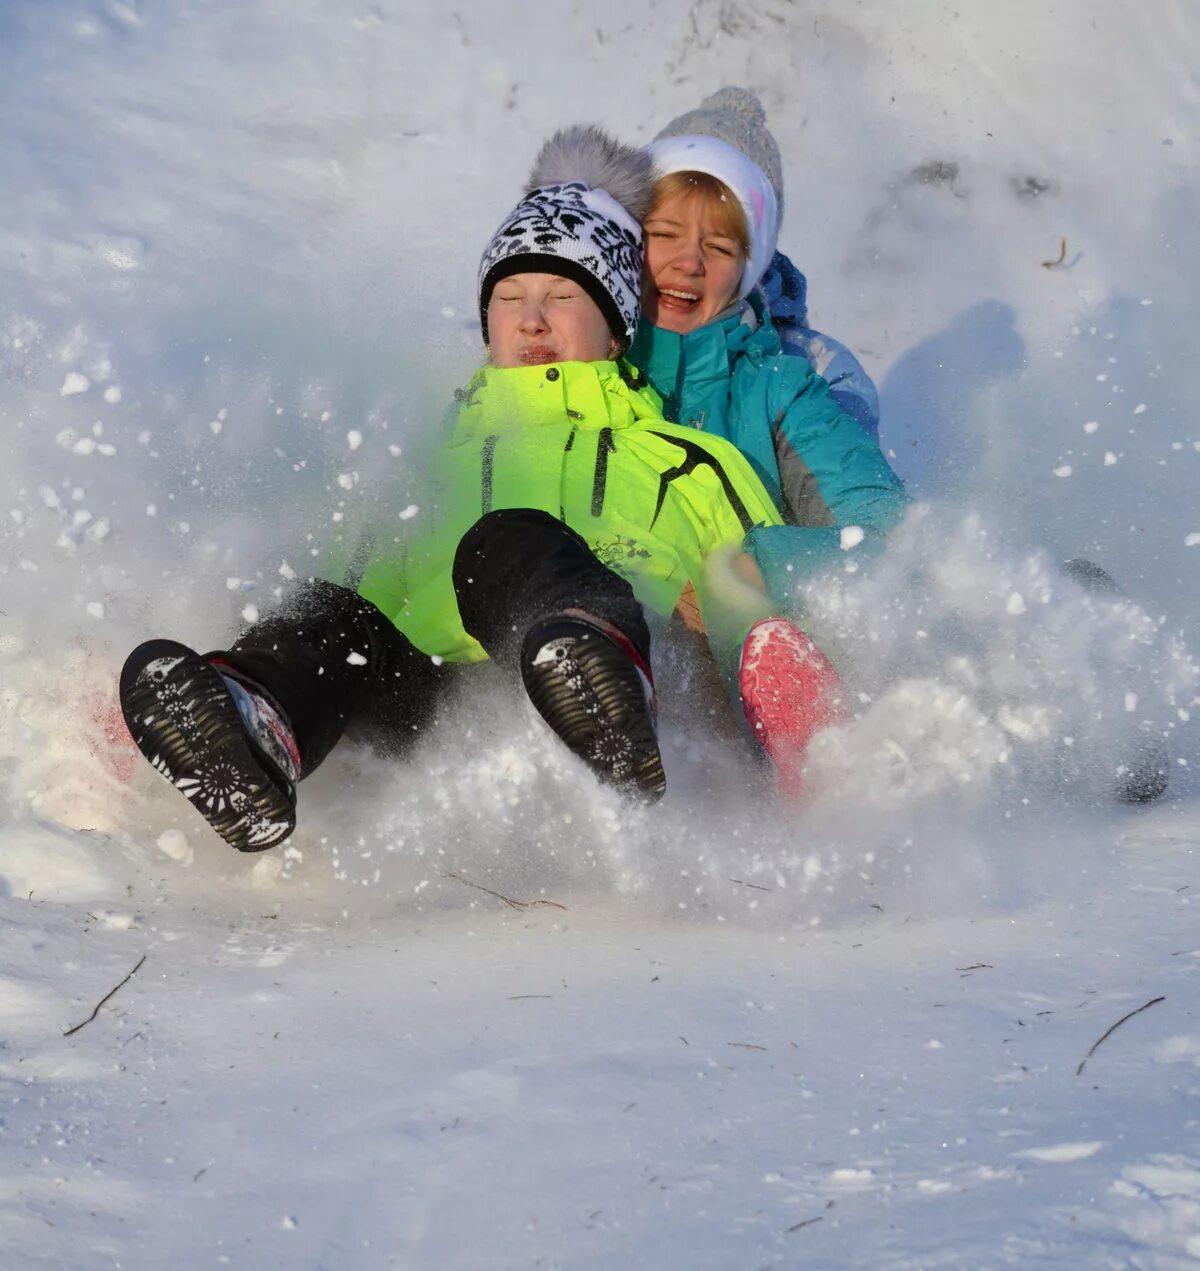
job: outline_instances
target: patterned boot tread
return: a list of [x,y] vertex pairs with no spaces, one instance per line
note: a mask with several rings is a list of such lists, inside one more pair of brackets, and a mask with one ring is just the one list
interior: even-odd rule
[[596,624],[572,617],[559,617],[537,623],[526,636],[521,657],[522,678],[533,705],[563,742],[606,784],[646,801],[658,800],[665,790],[666,781],[655,731],[652,684],[630,648],[628,652]]
[[250,740],[225,680],[209,662],[187,647],[171,641],[155,640],[139,646],[127,659],[120,680],[120,706],[135,743],[155,769],[167,778],[231,846],[246,852],[265,850],[285,840],[295,827],[294,787],[272,759]]

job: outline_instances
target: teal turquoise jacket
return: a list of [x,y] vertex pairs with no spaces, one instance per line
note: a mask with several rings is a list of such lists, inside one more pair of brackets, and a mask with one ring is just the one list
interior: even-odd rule
[[663,398],[666,418],[730,440],[747,458],[778,506],[785,525],[757,528],[748,534],[745,547],[755,556],[773,596],[788,601],[798,581],[844,558],[845,551],[871,551],[899,521],[909,500],[899,479],[891,470],[877,442],[837,405],[826,383],[803,358],[783,355],[779,338],[761,304],[751,299],[741,310],[681,337],[643,321],[628,356]]

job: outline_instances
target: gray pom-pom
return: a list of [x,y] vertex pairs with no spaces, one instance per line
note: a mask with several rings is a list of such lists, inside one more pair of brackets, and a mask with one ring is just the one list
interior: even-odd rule
[[590,188],[604,190],[625,207],[634,219],[641,221],[651,206],[655,175],[652,161],[646,150],[621,143],[596,125],[576,125],[559,130],[544,143],[536,159],[527,184],[527,192],[546,186],[580,181]]
[[727,86],[718,90],[703,100],[702,108],[725,110],[762,125],[766,122],[765,112],[761,102],[755,94],[744,88],[737,86]]

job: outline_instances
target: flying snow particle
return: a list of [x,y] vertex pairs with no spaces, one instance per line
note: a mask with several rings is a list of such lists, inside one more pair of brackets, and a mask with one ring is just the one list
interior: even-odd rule
[[297,576],[295,571],[284,559],[279,566],[278,572],[284,579],[293,580]]
[[864,540],[865,534],[861,526],[854,525],[842,527],[840,534],[840,546],[842,551],[848,551],[859,545]]
[[1014,592],[1010,596],[1006,604],[1006,612],[1010,615],[1016,616],[1026,612],[1026,604],[1021,593]]
[[86,611],[90,617],[99,620],[103,620],[105,616],[105,609],[102,602],[94,601],[86,604]]
[[367,664],[367,658],[362,654],[351,650],[346,659],[347,664],[354,666],[362,666]]
[[348,491],[352,489],[356,483],[356,474],[348,473],[340,473],[337,478],[337,483],[340,488]]
[[403,520],[407,520],[411,519],[417,515],[419,511],[419,506],[415,504],[410,504],[398,513],[399,519]]
[[361,446],[363,438],[362,433],[357,430],[351,430],[347,432],[347,442],[351,451],[355,451]]
[[1187,535],[1184,541],[1184,545],[1188,547],[1200,546],[1200,532],[1195,532]]
[[1065,464],[1053,469],[1053,476],[1060,478],[1069,478],[1072,474],[1072,468],[1070,464]]
[[119,404],[122,401],[123,395],[121,388],[115,385],[111,385],[105,389],[103,396],[106,403],[113,405]]
[[241,610],[241,616],[246,623],[251,624],[257,623],[259,616],[259,611],[256,605],[252,604],[248,604]]
[[1118,461],[1118,457],[1113,451],[1107,451],[1104,456],[1104,467],[1114,466]]
[[1099,429],[1099,422],[1094,420],[1084,423],[1083,430],[1088,434],[1093,434]]
[[1138,695],[1133,692],[1126,692],[1124,696],[1124,705],[1126,713],[1134,713],[1138,705]]
[[1148,406],[1144,403],[1140,403],[1134,408],[1133,413],[1135,415],[1139,415],[1146,412]]
[[78,372],[67,372],[59,394],[64,397],[84,393],[91,387],[91,382],[88,377]]
[[156,846],[168,857],[185,864],[192,864],[194,857],[194,853],[185,832],[175,829],[170,829],[163,832],[156,840]]

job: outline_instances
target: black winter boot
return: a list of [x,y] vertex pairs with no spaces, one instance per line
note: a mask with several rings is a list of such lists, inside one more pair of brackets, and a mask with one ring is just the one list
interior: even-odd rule
[[665,790],[666,781],[656,735],[653,684],[649,668],[632,645],[617,629],[597,618],[575,611],[539,620],[525,635],[520,656],[521,676],[531,701],[553,730],[602,782],[645,801],[658,800]]
[[230,845],[247,853],[270,848],[287,838],[295,828],[295,782],[301,765],[289,723],[257,687],[238,680],[230,670],[223,673],[218,654],[209,659],[176,642],[158,639],[143,643],[130,654],[121,672],[119,694],[123,715],[137,746],[155,768],[175,786]]

